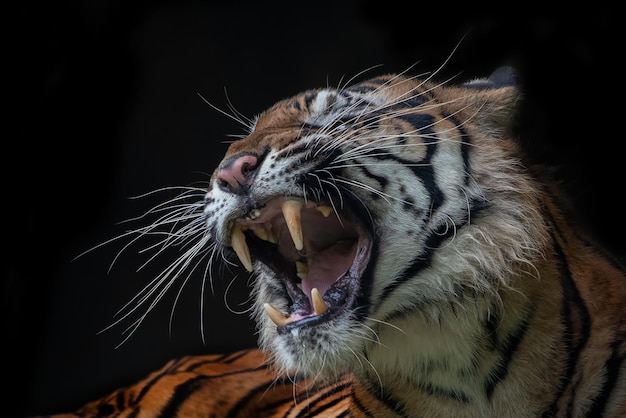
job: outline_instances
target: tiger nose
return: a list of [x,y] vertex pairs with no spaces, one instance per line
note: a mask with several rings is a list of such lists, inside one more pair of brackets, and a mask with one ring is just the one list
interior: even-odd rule
[[216,177],[217,186],[224,191],[235,194],[243,194],[249,188],[253,181],[254,173],[255,175],[258,162],[258,158],[254,155],[246,154],[229,158],[222,162],[218,169]]

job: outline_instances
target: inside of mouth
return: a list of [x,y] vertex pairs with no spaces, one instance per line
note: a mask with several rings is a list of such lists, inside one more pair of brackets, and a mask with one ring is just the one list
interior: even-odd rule
[[301,280],[301,287],[304,294],[310,296],[312,288],[317,288],[321,295],[324,295],[331,286],[349,270],[355,257],[357,246],[357,240],[353,239],[341,239],[331,245],[318,251],[311,247],[305,252],[309,253],[301,263],[306,263],[306,274]]
[[[245,240],[253,257],[258,259],[271,268],[284,280],[285,288],[291,300],[291,304],[285,313],[267,306],[270,317],[279,327],[313,317],[318,317],[327,312],[331,314],[341,308],[348,301],[358,285],[358,279],[365,263],[360,262],[368,242],[358,224],[349,220],[347,216],[334,212],[329,206],[301,202],[293,203],[284,199],[275,199],[253,216],[237,221],[238,225],[232,229],[240,228],[245,230]],[[298,205],[297,215],[290,215],[288,210],[283,209],[287,205]],[[323,301],[314,297],[315,288]],[[294,229],[293,223],[300,223]],[[237,251],[239,256],[244,250]]]

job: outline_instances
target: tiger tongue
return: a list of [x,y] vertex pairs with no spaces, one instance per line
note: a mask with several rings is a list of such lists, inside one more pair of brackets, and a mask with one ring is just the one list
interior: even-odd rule
[[[323,301],[322,296],[329,288],[349,270],[353,262],[356,251],[356,243],[351,240],[341,240],[327,248],[312,255],[307,259],[308,263],[308,273],[302,274],[301,289],[308,298],[314,315],[321,315],[328,309],[328,305]],[[264,306],[265,311],[276,326],[281,327],[305,317],[307,315],[297,314],[290,316],[284,315],[281,311],[266,302]]]
[[312,255],[307,260],[308,270],[308,274],[301,279],[302,291],[311,299],[311,290],[316,287],[322,295],[340,278],[349,270],[355,257],[357,247],[355,242],[350,240],[341,240],[323,250]]

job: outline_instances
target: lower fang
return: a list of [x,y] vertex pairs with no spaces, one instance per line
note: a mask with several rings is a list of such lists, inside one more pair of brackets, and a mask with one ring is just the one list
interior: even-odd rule
[[316,315],[320,315],[324,313],[328,310],[328,306],[326,304],[317,288],[313,288],[311,291],[311,297],[313,304],[314,310]]
[[292,319],[284,315],[277,309],[270,304],[266,302],[263,306],[266,312],[272,321],[277,327],[281,327],[288,324],[288,323],[292,322]]

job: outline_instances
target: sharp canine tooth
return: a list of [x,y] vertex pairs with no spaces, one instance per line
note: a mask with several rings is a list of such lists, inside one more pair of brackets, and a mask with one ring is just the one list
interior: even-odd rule
[[295,261],[296,269],[296,275],[301,279],[306,279],[309,270],[307,264],[299,261]]
[[296,249],[301,251],[303,248],[303,241],[301,221],[301,214],[302,202],[294,200],[286,200],[282,203],[281,208],[282,212],[287,224],[288,228]]
[[317,288],[313,288],[311,291],[311,296],[315,313],[316,315],[320,315],[327,311],[328,307],[326,304]]
[[266,302],[263,306],[266,312],[274,324],[279,327],[286,325],[293,321],[289,318],[284,315],[277,309],[270,304]]
[[319,206],[315,208],[325,216],[323,217],[328,217],[333,211],[334,210],[330,207],[326,206]]
[[249,249],[247,245],[244,233],[240,224],[236,223],[235,224],[232,229],[231,234],[231,243],[232,247],[240,260],[247,271],[252,272],[252,264]]

